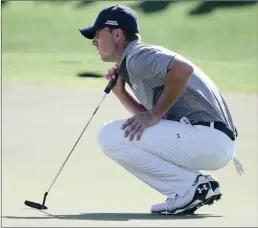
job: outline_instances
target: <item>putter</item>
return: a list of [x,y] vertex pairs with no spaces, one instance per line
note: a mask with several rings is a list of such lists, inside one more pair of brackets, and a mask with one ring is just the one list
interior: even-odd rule
[[59,171],[55,177],[47,192],[45,192],[42,204],[26,200],[24,203],[27,206],[36,209],[40,210],[44,210],[48,209],[46,205],[45,207],[46,198],[56,180],[62,170],[68,159],[72,153],[77,144],[82,136],[84,132],[88,126],[90,122],[96,113],[100,106],[107,94],[111,91],[113,87],[116,83],[118,76],[119,73],[118,72],[115,74],[115,78],[112,78],[104,90],[104,94],[99,104],[95,109],[92,115],[88,121],[86,125],[78,139],[72,149],[61,167]]

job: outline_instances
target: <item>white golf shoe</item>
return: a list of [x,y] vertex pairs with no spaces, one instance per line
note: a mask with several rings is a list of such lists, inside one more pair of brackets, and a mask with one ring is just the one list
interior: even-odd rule
[[222,195],[220,188],[220,186],[218,182],[213,176],[209,175],[203,175],[210,183],[212,191],[212,193],[211,197],[210,197],[204,201],[197,207],[192,207],[194,208],[187,210],[188,214],[192,214],[200,207],[206,205],[211,205],[216,201],[220,200]]
[[182,198],[177,195],[176,195],[175,199],[169,198],[164,203],[153,205],[151,209],[151,213],[156,214],[171,214],[175,215],[182,214],[191,214],[195,211],[200,207],[206,204],[204,204],[208,199],[212,197],[213,193],[210,182],[206,177],[202,175],[198,175],[196,179],[193,184],[187,192]]

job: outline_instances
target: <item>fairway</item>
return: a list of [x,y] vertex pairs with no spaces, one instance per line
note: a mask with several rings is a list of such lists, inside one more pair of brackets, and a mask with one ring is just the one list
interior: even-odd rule
[[[44,195],[70,150],[79,136],[93,110],[103,94],[102,91],[96,92],[87,92],[83,89],[70,89],[59,87],[33,86],[10,85],[5,87],[3,91],[3,147],[2,206],[3,226],[50,227],[92,227],[97,226],[108,227],[129,226],[137,227],[156,226],[160,227],[191,226],[199,227],[204,226],[257,226],[257,188],[258,184],[257,167],[257,143],[258,131],[252,126],[257,126],[257,96],[248,96],[232,94],[224,94],[231,109],[239,131],[239,137],[237,145],[237,156],[244,163],[245,173],[241,178],[236,172],[232,162],[225,168],[217,172],[213,172],[220,182],[223,195],[222,200],[211,206],[206,206],[197,211],[195,216],[155,216],[148,214],[151,204],[161,202],[166,198],[157,192],[138,180],[104,155],[97,144],[97,135],[99,127],[106,121],[129,117],[128,113],[120,106],[118,100],[110,94],[102,105],[81,139],[49,194],[46,203],[49,215],[28,208],[23,204],[25,200],[35,201],[41,203]],[[248,111],[250,122],[241,117]]]
[[[102,8],[118,2],[96,2],[82,6],[75,1],[55,1],[17,2],[8,2],[2,9],[2,17],[3,65],[2,69],[3,75],[3,83],[17,82],[35,84],[72,86],[95,89],[104,85],[105,79],[96,80],[79,78],[77,74],[83,72],[93,72],[103,75],[112,64],[101,62],[99,55],[90,42],[81,36],[78,29],[94,22],[97,14]],[[142,12],[144,8],[151,7],[155,2],[144,3],[146,6],[135,1],[126,1],[121,3],[135,8],[139,18],[141,36],[145,42],[167,47],[187,57],[204,70],[218,85],[221,90],[255,93],[257,92],[258,58],[258,22],[257,18],[258,12],[257,5],[252,4],[241,7],[224,8],[217,7],[210,13],[198,15],[193,15],[189,13],[203,3],[195,1],[175,2],[170,4],[161,11],[153,12]],[[153,25],[162,25],[154,29]]]

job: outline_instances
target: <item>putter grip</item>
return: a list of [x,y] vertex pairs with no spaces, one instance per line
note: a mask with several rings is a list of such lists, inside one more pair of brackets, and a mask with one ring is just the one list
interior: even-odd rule
[[116,83],[117,80],[119,75],[118,73],[115,73],[115,78],[112,78],[109,82],[104,91],[105,93],[109,94],[109,93],[112,89]]

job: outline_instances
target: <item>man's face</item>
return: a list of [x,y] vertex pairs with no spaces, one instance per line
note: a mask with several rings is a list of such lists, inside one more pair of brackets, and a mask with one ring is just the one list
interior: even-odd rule
[[109,30],[110,29],[106,27],[96,32],[95,36],[92,42],[92,43],[97,49],[98,50],[102,60],[108,62],[113,62],[116,48],[116,43],[115,39],[113,35]]

